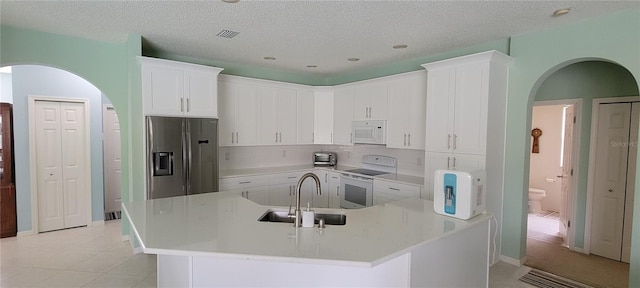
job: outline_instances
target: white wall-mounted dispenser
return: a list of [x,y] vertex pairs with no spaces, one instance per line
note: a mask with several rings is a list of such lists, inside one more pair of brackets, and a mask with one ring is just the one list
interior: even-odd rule
[[466,220],[471,218],[483,212],[486,207],[485,183],[486,173],[484,170],[465,171],[441,170],[436,170],[434,177],[434,211],[439,214]]

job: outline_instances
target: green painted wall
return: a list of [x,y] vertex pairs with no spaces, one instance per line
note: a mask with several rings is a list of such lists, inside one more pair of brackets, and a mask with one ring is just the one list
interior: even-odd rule
[[131,87],[139,84],[130,84],[130,65],[129,60],[135,56],[135,49],[129,49],[128,44],[140,47],[140,37],[130,37],[128,43],[117,44],[101,42],[7,26],[0,26],[0,66],[5,66],[23,64],[38,64],[62,69],[78,75],[94,85],[108,97],[115,107],[121,124],[122,150],[122,174],[121,183],[123,198],[130,196],[131,165],[127,165],[130,161],[130,114],[129,110],[131,106],[129,98]]
[[616,64],[598,61],[585,61],[564,67],[546,78],[539,88],[535,96],[535,101],[566,99],[582,99],[580,143],[580,161],[577,165],[579,169],[577,193],[576,217],[572,222],[576,230],[575,247],[584,248],[584,239],[589,159],[591,130],[592,106],[593,99],[598,98],[622,96],[638,96],[638,85],[632,75],[627,70]]
[[424,57],[420,57],[371,68],[348,72],[329,75],[296,73],[261,67],[255,67],[234,63],[230,63],[222,61],[214,61],[188,57],[172,54],[159,53],[150,51],[144,51],[145,56],[167,59],[224,68],[222,74],[241,76],[262,79],[317,86],[331,86],[408,72],[415,71],[424,69],[419,65],[423,64],[446,59],[491,50],[496,50],[506,54],[509,54],[509,39],[501,39],[492,41]]
[[[590,19],[556,29],[540,31],[512,37],[510,49],[513,60],[510,70],[507,123],[507,139],[503,229],[502,240],[502,255],[515,259],[524,258],[526,247],[527,184],[526,177],[528,173],[530,136],[532,103],[542,82],[549,76],[561,68],[571,64],[587,60],[603,60],[619,64],[630,72],[637,81],[640,77],[640,10],[618,12],[602,17]],[[632,249],[631,271],[640,271],[640,248],[636,244]],[[640,237],[640,213],[634,213],[634,239]],[[640,286],[640,273],[631,273],[631,286]],[[640,184],[636,188],[635,208],[640,207]]]

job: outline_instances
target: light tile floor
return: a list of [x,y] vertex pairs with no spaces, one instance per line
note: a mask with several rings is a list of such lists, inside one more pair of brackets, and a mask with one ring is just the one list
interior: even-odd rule
[[133,254],[129,241],[121,241],[121,229],[120,220],[113,220],[101,225],[42,233],[37,235],[6,238],[0,239],[0,287],[156,287],[156,255]]
[[[100,287],[118,288],[123,287],[156,287],[156,255],[133,254],[129,242],[121,240],[121,229],[120,220],[111,220],[102,225],[56,231],[30,236],[4,238],[0,240],[0,287]],[[524,266],[520,267],[500,262],[490,268],[489,287],[519,287],[526,288],[535,287],[518,281],[520,277],[531,269]]]

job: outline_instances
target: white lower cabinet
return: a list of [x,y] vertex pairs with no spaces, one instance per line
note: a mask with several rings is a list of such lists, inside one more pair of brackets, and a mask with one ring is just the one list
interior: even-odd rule
[[340,173],[332,172],[330,172],[329,175],[328,196],[329,198],[329,208],[340,208]]
[[298,172],[292,172],[288,173],[282,173],[267,175],[271,180],[269,187],[269,205],[276,206],[288,206],[290,205],[295,206],[295,190],[299,177],[304,173]]
[[400,183],[376,179],[374,179],[373,198],[373,205],[376,205],[399,200],[409,198],[420,198],[421,192],[421,187],[417,185],[404,184]]
[[467,170],[484,169],[486,156],[481,155],[459,154],[428,152],[427,152],[425,160],[425,185],[422,197],[421,198],[429,200],[433,200],[433,187],[435,171],[440,169],[455,170],[460,170],[464,171]]

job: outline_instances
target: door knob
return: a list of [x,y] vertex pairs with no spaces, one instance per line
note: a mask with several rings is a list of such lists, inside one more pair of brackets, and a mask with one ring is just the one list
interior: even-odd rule
[[609,192],[613,192],[613,189],[611,188],[608,189]]

